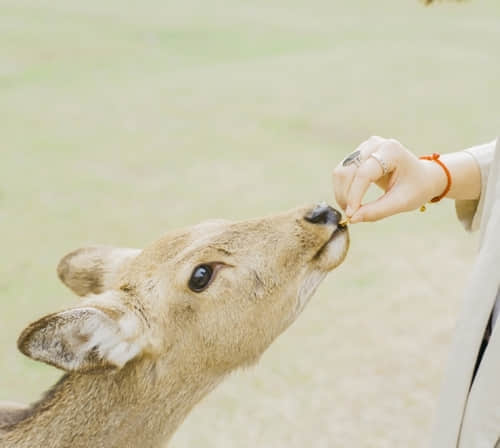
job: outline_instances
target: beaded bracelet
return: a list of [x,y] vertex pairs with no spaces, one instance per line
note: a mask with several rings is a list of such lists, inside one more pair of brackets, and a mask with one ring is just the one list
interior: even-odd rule
[[[440,201],[447,195],[451,188],[452,184],[452,179],[451,174],[449,170],[445,164],[440,160],[440,153],[433,153],[432,155],[426,156],[421,156],[420,159],[423,160],[427,160],[435,162],[442,167],[446,175],[447,179],[447,184],[444,190],[441,195],[435,197],[430,200],[431,203],[436,203]],[[421,212],[425,212],[427,206],[422,205],[420,209]]]

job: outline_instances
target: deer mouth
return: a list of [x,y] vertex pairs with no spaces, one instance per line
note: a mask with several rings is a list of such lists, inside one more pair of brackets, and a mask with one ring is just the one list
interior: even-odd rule
[[347,253],[349,245],[349,234],[347,225],[343,224],[337,224],[331,233],[329,238],[320,248],[313,257],[310,263],[312,264],[308,274],[304,280],[299,290],[298,298],[296,308],[296,316],[302,311],[314,293],[316,289],[328,273],[342,263]]
[[345,257],[349,243],[349,238],[347,226],[347,221],[342,221],[342,214],[324,202],[321,202],[313,208],[308,211],[303,217],[305,221],[316,226],[323,228],[322,233],[328,228],[331,229],[328,238],[312,257],[312,261],[320,270],[328,272],[333,269],[342,262]]
[[342,233],[348,231],[348,228],[347,223],[338,223],[336,229],[333,231],[331,236],[327,244],[331,241],[337,236]]
[[331,234],[328,240],[315,254],[312,261],[319,265],[320,269],[328,272],[332,270],[342,263],[345,258],[346,257],[349,245],[349,234],[347,225],[343,224],[338,224]]
[[343,224],[339,224],[331,234],[331,235],[327,242],[323,244],[316,254],[315,254],[314,258],[319,258],[325,251],[332,242],[336,239],[340,237],[348,232],[347,225]]

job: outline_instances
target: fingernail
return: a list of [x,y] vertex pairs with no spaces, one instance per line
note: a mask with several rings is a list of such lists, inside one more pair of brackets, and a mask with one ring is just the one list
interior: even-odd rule
[[350,206],[348,206],[346,210],[346,214],[348,217],[352,217],[353,213],[352,207]]

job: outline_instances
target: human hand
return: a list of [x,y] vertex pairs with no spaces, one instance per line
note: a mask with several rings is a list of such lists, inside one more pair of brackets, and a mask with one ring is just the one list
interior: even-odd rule
[[[415,210],[441,193],[445,189],[447,182],[446,176],[441,167],[431,161],[421,160],[396,140],[379,137],[372,137],[360,145],[355,151],[336,167],[333,173],[333,182],[336,199],[339,205],[345,212],[351,223],[366,221],[375,221],[398,213]],[[362,205],[362,199],[373,182],[385,192],[377,200]]]

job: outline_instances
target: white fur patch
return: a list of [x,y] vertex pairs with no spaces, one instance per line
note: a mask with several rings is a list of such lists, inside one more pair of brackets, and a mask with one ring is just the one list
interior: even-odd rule
[[326,271],[315,270],[306,276],[306,277],[299,290],[298,294],[296,307],[295,311],[297,315],[301,313],[315,292],[317,288],[322,281],[325,277],[327,273]]
[[324,252],[320,255],[326,262],[324,268],[329,271],[333,269],[341,263],[345,257],[348,247],[349,239],[347,231],[342,233],[338,234],[337,233],[324,249]]
[[103,259],[102,284],[108,286],[104,289],[109,289],[109,286],[113,284],[120,270],[125,264],[127,262],[138,256],[142,251],[138,249],[124,248],[115,248],[104,258]]
[[115,321],[103,312],[95,308],[87,307],[68,311],[61,314],[71,313],[71,319],[75,321],[65,332],[66,339],[73,348],[75,368],[82,362],[91,350],[96,349],[100,357],[110,363],[120,368],[140,353],[143,347],[140,335],[140,320],[132,313],[124,315],[120,320]]

